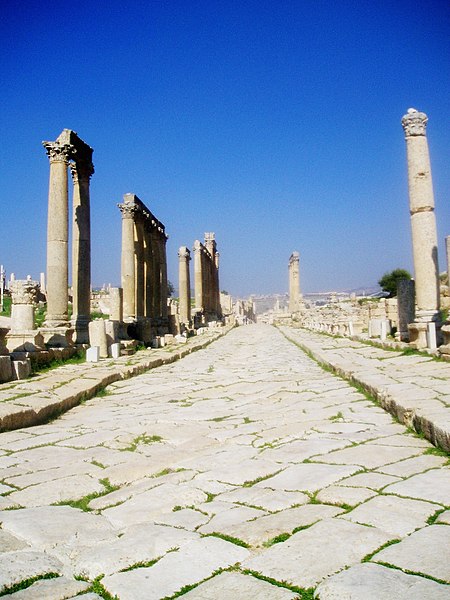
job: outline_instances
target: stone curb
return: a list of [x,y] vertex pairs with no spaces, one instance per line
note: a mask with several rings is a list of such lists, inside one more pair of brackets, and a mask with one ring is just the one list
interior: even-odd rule
[[[70,380],[56,386],[48,392],[38,391],[28,393],[20,391],[26,390],[28,380],[22,380],[15,394],[10,401],[6,399],[0,402],[0,433],[26,427],[43,424],[83,402],[92,398],[101,390],[112,383],[139,375],[157,367],[175,362],[191,353],[204,348],[230,331],[233,327],[225,327],[211,335],[205,334],[199,338],[189,338],[185,346],[174,345],[173,350],[169,345],[163,350],[151,350],[152,355],[139,356],[140,353],[147,353],[148,350],[140,351],[131,356],[121,357],[114,362],[114,366],[108,366],[101,363],[84,363],[77,365]],[[60,369],[65,368],[63,365],[42,376],[40,381],[51,378]],[[133,364],[125,364],[131,361],[137,361]],[[112,359],[103,360],[110,363]],[[158,356],[153,355],[158,352]]]
[[359,386],[366,392],[376,399],[382,408],[391,414],[401,423],[415,430],[418,434],[422,435],[434,445],[450,453],[450,410],[442,409],[434,413],[430,402],[430,407],[426,407],[427,401],[423,399],[421,407],[417,406],[421,401],[415,401],[411,399],[415,396],[416,389],[410,386],[410,392],[406,391],[400,396],[387,390],[385,384],[375,381],[382,378],[380,374],[373,372],[358,373],[354,366],[349,360],[330,360],[325,351],[321,351],[316,344],[302,340],[301,342],[293,338],[286,332],[278,328],[283,335],[321,365],[330,370],[341,378]]

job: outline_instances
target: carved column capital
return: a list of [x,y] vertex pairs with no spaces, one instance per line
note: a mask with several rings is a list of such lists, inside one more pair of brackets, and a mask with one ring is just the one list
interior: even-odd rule
[[47,153],[50,163],[62,162],[67,164],[74,155],[76,151],[73,145],[69,144],[61,144],[57,142],[45,141],[42,143]]
[[185,247],[180,247],[178,252],[178,256],[180,259],[180,261],[187,260],[185,261],[189,261],[191,260],[190,251],[187,247],[183,246]]
[[88,181],[94,172],[94,167],[92,162],[80,161],[70,161],[69,166],[74,184],[77,184],[80,180]]
[[122,203],[124,204],[119,204],[117,205],[121,212],[123,220],[124,219],[131,219],[135,220],[138,213],[138,208],[136,205],[128,203]]
[[15,280],[9,283],[9,287],[12,297],[12,304],[26,304],[28,305],[33,304],[36,302],[38,292],[40,287],[38,281],[28,280]]
[[427,114],[420,112],[413,108],[407,110],[407,114],[403,116],[402,121],[402,125],[405,132],[405,137],[420,136],[426,136],[426,127],[428,120]]

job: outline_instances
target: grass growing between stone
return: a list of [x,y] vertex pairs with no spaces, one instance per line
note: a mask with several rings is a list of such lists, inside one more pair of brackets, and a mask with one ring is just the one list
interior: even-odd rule
[[142,434],[133,440],[130,445],[119,450],[124,451],[135,452],[139,444],[147,444],[158,443],[163,441],[162,437],[158,435],[154,435],[150,436],[146,434]]
[[222,539],[225,541],[235,544],[235,545],[240,546],[244,548],[250,548],[250,545],[244,541],[238,538],[219,532],[212,532],[204,535],[204,537],[214,537]]
[[115,486],[110,483],[107,478],[99,480],[104,487],[104,491],[91,493],[77,500],[64,500],[60,502],[53,504],[59,506],[64,506],[64,505],[79,509],[85,512],[90,512],[91,510],[88,505],[92,500],[106,495],[119,489],[120,489],[120,486]]
[[54,572],[50,572],[45,574],[26,579],[13,585],[4,587],[0,592],[0,597],[8,595],[28,588],[36,582],[38,581],[56,578],[60,577],[60,574]]
[[269,583],[277,587],[287,589],[298,594],[300,600],[314,600],[314,592],[315,588],[301,588],[283,580],[279,581],[269,577],[265,576],[259,572],[247,569],[244,569],[240,571],[245,575],[250,575],[256,578]]

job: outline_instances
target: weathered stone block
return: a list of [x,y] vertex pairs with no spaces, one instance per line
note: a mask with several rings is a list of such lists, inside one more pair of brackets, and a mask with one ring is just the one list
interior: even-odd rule
[[11,361],[13,380],[19,380],[28,378],[31,374],[31,362],[29,358],[23,360]]
[[9,356],[0,356],[0,382],[6,382],[11,380],[13,376],[12,365],[11,360]]
[[86,361],[89,362],[98,362],[100,358],[100,350],[98,346],[92,346],[86,350]]

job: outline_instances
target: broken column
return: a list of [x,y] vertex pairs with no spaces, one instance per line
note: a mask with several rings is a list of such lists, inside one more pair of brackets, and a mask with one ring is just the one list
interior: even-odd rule
[[439,270],[438,265],[436,224],[434,210],[434,201],[428,145],[426,135],[427,115],[414,109],[409,109],[402,119],[402,124],[405,134],[407,152],[409,199],[411,219],[416,299],[416,314],[414,323],[409,325],[410,343],[417,348],[425,348],[427,344],[428,323],[435,323],[439,328],[440,320]]
[[10,290],[12,299],[11,318],[11,329],[7,336],[7,347],[10,352],[16,351],[35,351],[43,348],[43,337],[41,333],[36,330],[34,322],[34,308],[39,290],[39,285],[37,281],[25,280],[16,280],[10,283]]
[[190,272],[189,263],[191,259],[190,255],[190,251],[185,245],[179,248],[178,256],[179,258],[179,308],[180,322],[188,326],[191,319],[191,309],[190,286]]

